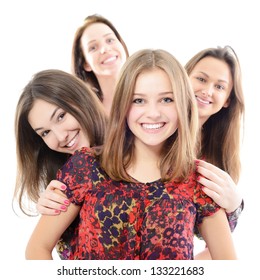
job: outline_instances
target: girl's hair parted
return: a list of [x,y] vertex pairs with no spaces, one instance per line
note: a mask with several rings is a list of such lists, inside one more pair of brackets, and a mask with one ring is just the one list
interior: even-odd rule
[[126,171],[127,168],[133,159],[134,153],[134,136],[127,125],[126,120],[129,109],[132,103],[135,85],[138,75],[146,71],[152,71],[155,69],[160,69],[166,72],[171,82],[178,115],[178,129],[166,142],[164,146],[160,164],[161,174],[163,180],[185,180],[194,166],[194,160],[196,156],[198,133],[198,113],[195,99],[187,73],[181,64],[177,61],[175,57],[165,50],[144,49],[137,52],[130,56],[121,70],[121,72],[116,89],[108,126],[107,134],[101,159],[101,164],[112,179],[119,180],[124,180],[131,181]]
[[36,73],[25,87],[19,99],[16,110],[15,121],[16,150],[17,156],[17,171],[16,186],[14,196],[18,198],[20,208],[25,212],[23,205],[23,197],[26,195],[28,199],[34,202],[38,200],[40,191],[46,187],[51,180],[55,179],[57,170],[65,163],[69,156],[69,154],[60,153],[52,150],[48,147],[40,136],[33,130],[28,121],[28,115],[33,106],[35,100],[40,99],[55,105],[74,116],[81,125],[83,129],[88,136],[90,142],[90,146],[98,146],[103,144],[107,121],[105,113],[102,104],[96,95],[84,82],[70,74],[60,70],[53,69],[41,71]]
[[239,60],[234,50],[229,45],[224,47],[210,48],[202,50],[189,60],[185,66],[188,76],[199,61],[206,57],[212,57],[225,62],[229,66],[233,81],[233,87],[230,96],[230,103],[227,108],[223,108],[218,112],[210,117],[204,124],[201,131],[201,156],[205,158],[207,161],[217,166],[228,173],[237,184],[240,176],[241,165],[240,160],[240,143],[242,128],[241,124],[244,120],[245,106],[242,84],[241,70]]

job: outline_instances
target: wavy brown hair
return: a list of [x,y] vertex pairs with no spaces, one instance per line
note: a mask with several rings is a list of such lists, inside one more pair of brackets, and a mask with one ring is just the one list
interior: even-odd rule
[[227,108],[223,108],[218,112],[210,117],[204,124],[202,128],[201,155],[203,157],[209,162],[215,165],[230,174],[233,180],[237,183],[239,179],[241,167],[240,159],[241,125],[243,121],[245,109],[244,96],[242,86],[241,70],[239,60],[234,50],[229,45],[224,47],[210,48],[202,50],[189,60],[185,66],[188,76],[199,61],[206,57],[212,57],[225,62],[229,66],[233,81],[233,87],[230,96],[230,103]]
[[49,148],[38,134],[33,130],[28,121],[28,115],[33,106],[35,100],[40,99],[52,104],[56,105],[77,119],[85,133],[87,134],[90,141],[90,146],[98,146],[103,144],[104,136],[107,122],[102,104],[93,91],[82,81],[71,74],[58,70],[46,70],[36,73],[25,87],[19,99],[16,110],[15,121],[16,150],[17,156],[17,171],[16,186],[14,196],[18,198],[20,208],[25,212],[22,201],[25,196],[31,201],[36,202],[38,201],[40,191],[44,189],[51,180],[55,179],[57,170],[64,164],[70,155],[54,151]]

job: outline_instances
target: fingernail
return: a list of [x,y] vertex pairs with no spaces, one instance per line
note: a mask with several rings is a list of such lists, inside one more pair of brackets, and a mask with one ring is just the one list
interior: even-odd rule
[[55,213],[60,213],[60,210],[55,210]]
[[64,204],[69,205],[70,203],[70,201],[68,200],[64,200]]
[[67,208],[67,207],[63,205],[59,208],[62,210],[66,210]]
[[65,190],[66,188],[65,184],[64,186],[63,184],[61,187],[62,190]]

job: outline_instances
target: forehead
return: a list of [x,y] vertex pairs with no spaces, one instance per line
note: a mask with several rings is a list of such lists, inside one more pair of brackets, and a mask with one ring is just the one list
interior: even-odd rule
[[103,23],[93,23],[85,29],[82,35],[82,39],[84,36],[84,40],[89,41],[95,40],[99,39],[99,38],[109,34],[114,34],[113,30],[107,25]]
[[195,65],[195,66],[191,73],[198,72],[202,72],[212,77],[216,77],[221,80],[226,80],[231,81],[232,79],[231,71],[229,66],[225,61],[212,57],[206,57],[202,59]]
[[32,108],[29,113],[28,116],[28,120],[32,127],[36,127],[37,125],[38,124],[43,123],[47,120],[49,120],[51,116],[57,107],[56,105],[49,103],[41,99],[38,99],[34,101]]
[[167,91],[172,91],[172,86],[171,81],[168,75],[164,70],[157,68],[156,69],[148,70],[143,72],[139,74],[136,80],[135,88],[135,92],[141,93],[144,92],[155,92],[155,93]]

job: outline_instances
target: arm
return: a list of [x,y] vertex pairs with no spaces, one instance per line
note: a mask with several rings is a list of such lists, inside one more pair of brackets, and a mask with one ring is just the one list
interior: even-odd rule
[[80,210],[80,206],[78,206],[71,204],[66,212],[64,212],[57,216],[42,216],[38,222],[30,238],[26,248],[26,254],[25,252],[26,259],[35,260],[48,260],[52,259],[52,252],[57,242],[62,234],[75,218]]
[[58,215],[62,212],[67,211],[67,207],[70,203],[70,202],[64,194],[65,193],[57,192],[56,190],[64,191],[66,189],[66,185],[65,184],[61,182],[56,180],[52,180],[46,188],[41,194],[36,206],[39,213],[43,215]]
[[[38,201],[37,205],[37,209],[41,215],[59,215],[63,211],[67,211],[67,208],[70,203],[69,199],[64,198],[64,194],[60,192],[61,193],[56,193],[55,190],[65,191],[68,185],[68,181],[65,179],[67,185],[59,181],[64,181],[64,176],[68,176],[64,173],[62,178],[56,178],[59,180],[52,180],[46,188],[46,189],[41,195]],[[84,161],[86,161],[86,165],[92,165],[93,157],[93,152],[89,147],[77,152],[70,159],[70,161],[73,157],[76,161],[78,156],[81,161],[81,154],[85,155]],[[68,172],[72,174],[69,176],[77,177],[77,171],[72,171],[72,170]],[[74,184],[72,179],[71,181],[72,185]],[[72,167],[67,167],[67,170],[71,168]]]
[[208,247],[208,249],[213,260],[233,260],[237,259],[237,258],[232,238],[231,233],[225,213],[222,208],[213,215],[204,218],[203,221],[199,227],[200,232]]
[[212,260],[212,257],[211,256],[208,248],[205,248],[203,251],[194,256],[194,260]]

